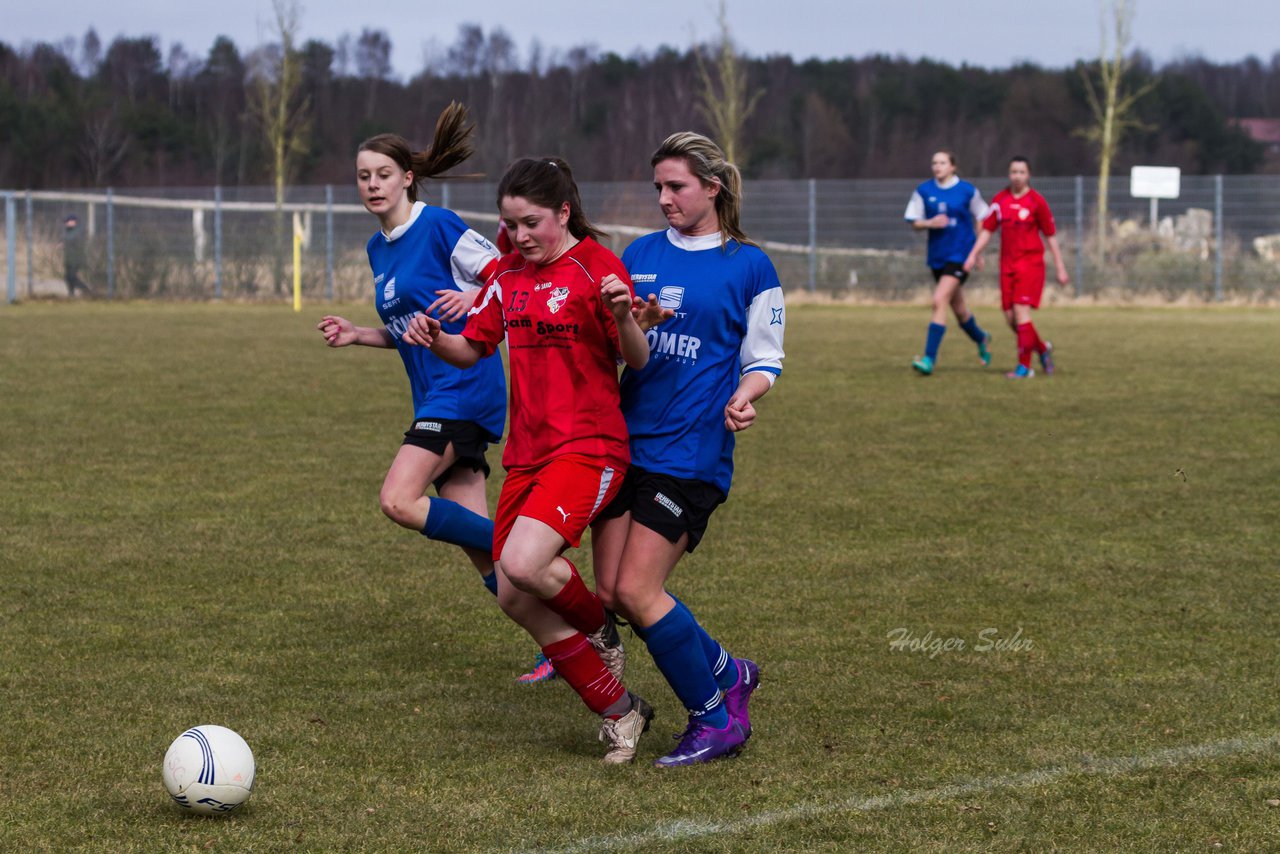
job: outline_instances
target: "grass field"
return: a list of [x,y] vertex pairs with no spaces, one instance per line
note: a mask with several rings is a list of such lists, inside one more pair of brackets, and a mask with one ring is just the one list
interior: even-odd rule
[[[786,373],[739,446],[735,491],[673,586],[731,651],[760,662],[763,682],[752,707],[756,735],[740,759],[670,772],[649,767],[685,719],[639,641],[632,639],[628,682],[659,709],[635,767],[603,768],[592,716],[562,683],[523,688],[511,681],[531,661],[535,646],[501,615],[460,553],[395,527],[377,511],[377,488],[410,415],[400,361],[384,350],[327,351],[312,327],[321,311],[217,304],[20,304],[0,311],[0,851],[928,851],[1277,850],[1280,827],[1280,716],[1276,688],[1280,609],[1280,313],[1265,310],[1049,309],[1038,320],[1058,349],[1058,376],[1006,382],[1013,342],[991,308],[978,316],[997,333],[997,364],[984,370],[953,328],[934,378],[916,378],[907,366],[923,339],[925,308],[792,307]],[[160,760],[171,739],[198,722],[236,728],[255,749],[259,773],[252,801],[229,821],[182,816],[160,786]]]

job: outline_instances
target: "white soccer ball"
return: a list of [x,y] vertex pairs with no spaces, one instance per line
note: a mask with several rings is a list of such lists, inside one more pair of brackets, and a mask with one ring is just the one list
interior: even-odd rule
[[165,787],[175,802],[188,811],[203,815],[219,815],[233,812],[250,797],[255,774],[255,764],[252,751],[242,737],[230,729],[215,725],[201,725],[188,730],[172,742],[164,758],[163,777]]

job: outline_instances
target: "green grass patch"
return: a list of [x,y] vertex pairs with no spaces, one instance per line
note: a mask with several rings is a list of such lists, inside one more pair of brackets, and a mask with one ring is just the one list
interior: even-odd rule
[[[0,850],[477,851],[598,846],[634,833],[644,851],[914,850],[1265,850],[1280,834],[1280,758],[1264,748],[1121,773],[1068,773],[1039,784],[997,786],[1010,775],[1280,732],[1275,686],[1280,540],[1280,314],[1268,310],[1048,309],[1036,319],[1057,348],[1058,376],[1006,382],[1014,342],[990,308],[978,316],[996,335],[996,365],[983,369],[966,337],[953,328],[931,379],[909,370],[928,321],[925,308],[793,307],[786,373],[739,444],[736,485],[697,553],[682,563],[672,584],[713,634],[763,668],[750,746],[738,760],[671,772],[649,768],[685,719],[639,641],[631,639],[628,683],[659,709],[634,768],[603,768],[594,719],[562,683],[523,688],[511,680],[532,661],[535,645],[499,612],[461,553],[395,527],[378,512],[377,491],[411,414],[400,360],[385,350],[328,351],[312,327],[319,314],[271,306],[83,303],[0,308]],[[199,722],[227,725],[246,737],[258,759],[257,791],[242,813],[226,821],[183,817],[160,786],[160,760],[172,738]],[[967,793],[860,810],[863,800],[977,781]],[[652,833],[675,822],[725,822],[725,830],[690,838]]]

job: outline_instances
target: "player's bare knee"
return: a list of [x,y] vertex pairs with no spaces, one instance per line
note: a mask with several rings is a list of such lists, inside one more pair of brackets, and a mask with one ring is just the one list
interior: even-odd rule
[[650,612],[657,597],[662,592],[660,587],[657,591],[650,589],[650,585],[631,583],[621,578],[613,591],[613,605],[608,607],[629,621],[638,621],[643,625],[650,623],[644,619]]
[[401,526],[414,527],[410,518],[410,511],[412,502],[405,500],[403,496],[390,491],[383,491],[379,497],[380,506],[382,511],[387,517]]
[[527,593],[536,593],[538,588],[538,581],[542,575],[545,568],[541,566],[510,549],[504,549],[500,561],[507,579],[515,589]]

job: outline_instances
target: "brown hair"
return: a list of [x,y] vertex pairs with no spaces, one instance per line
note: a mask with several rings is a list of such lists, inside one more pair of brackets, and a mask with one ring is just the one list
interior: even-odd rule
[[568,231],[579,240],[589,236],[598,240],[604,238],[606,234],[588,221],[583,210],[578,188],[568,163],[557,157],[540,158],[521,158],[510,165],[498,184],[496,199],[499,208],[504,197],[521,197],[540,207],[544,207],[558,212],[565,203],[569,204]]
[[747,238],[740,225],[740,212],[743,193],[741,173],[736,165],[726,160],[723,151],[712,139],[697,133],[687,131],[675,133],[666,138],[651,157],[651,167],[670,158],[681,158],[704,186],[719,185],[719,190],[714,201],[723,248],[730,237],[742,244],[757,245]]
[[464,104],[453,101],[438,116],[431,146],[424,151],[413,152],[409,141],[397,134],[387,133],[371,137],[360,144],[356,152],[369,151],[387,156],[403,171],[412,172],[414,180],[406,192],[411,202],[417,202],[417,186],[429,179],[445,179],[443,173],[467,160],[475,152],[470,138],[476,126],[467,124],[468,114]]

